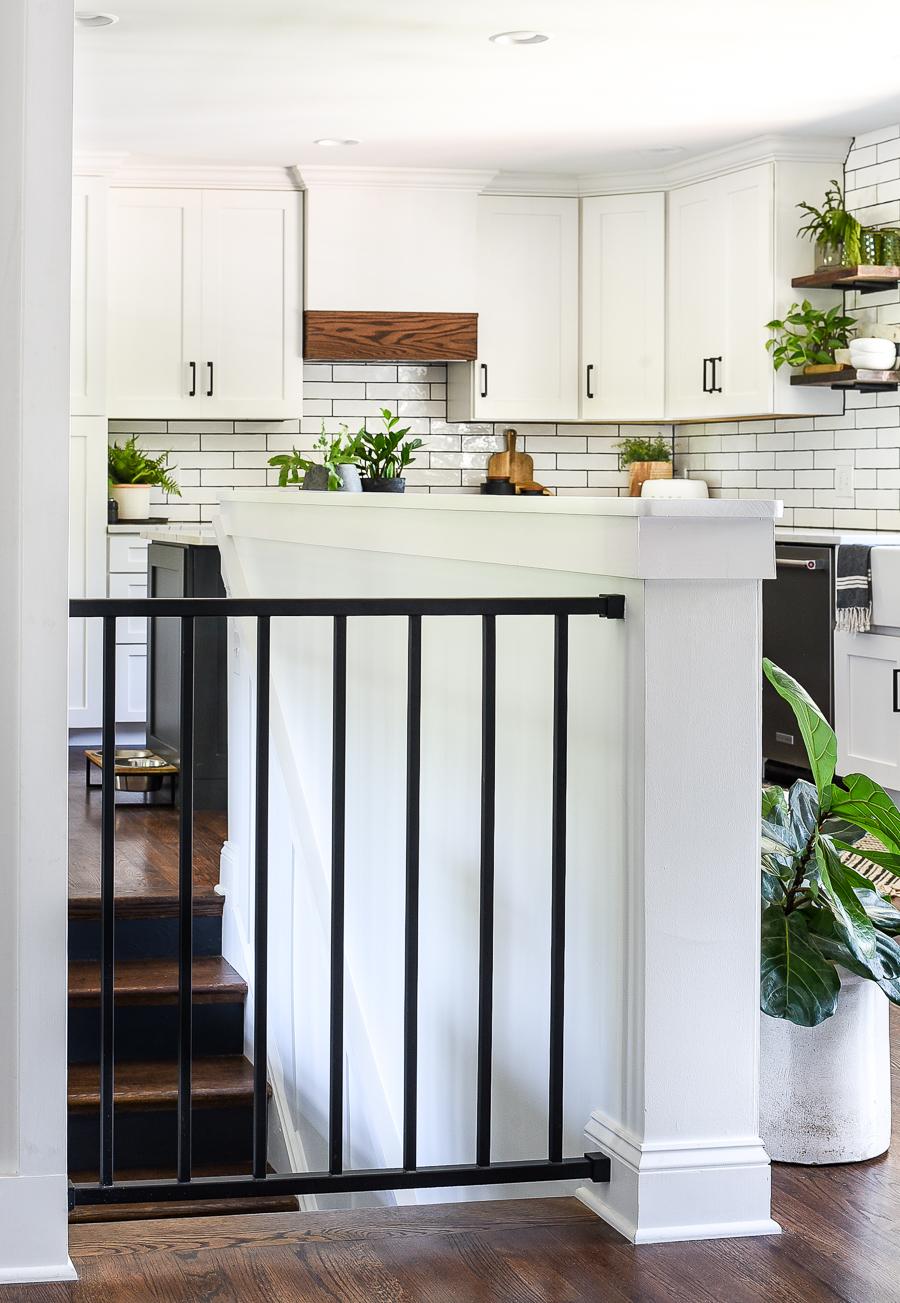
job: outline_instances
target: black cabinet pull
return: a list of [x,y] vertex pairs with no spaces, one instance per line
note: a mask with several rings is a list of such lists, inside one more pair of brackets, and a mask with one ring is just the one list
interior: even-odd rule
[[893,669],[893,713],[900,713],[900,669]]
[[595,395],[591,387],[592,373],[594,369],[594,364],[587,364],[586,371],[586,397],[589,399],[593,399]]
[[208,387],[206,393],[206,397],[212,397],[214,390],[214,365],[212,361],[207,362],[208,370]]
[[703,370],[702,389],[704,393],[710,392],[708,384],[707,369],[711,359],[707,358],[703,358]]
[[488,394],[488,369],[486,363],[480,363],[481,378],[480,397],[482,398],[486,398]]
[[710,358],[712,366],[712,382],[709,393],[722,393],[721,386],[717,384],[717,364],[722,364],[722,356]]
[[196,396],[196,362],[192,361],[189,364],[191,372],[191,387],[188,396],[192,397]]

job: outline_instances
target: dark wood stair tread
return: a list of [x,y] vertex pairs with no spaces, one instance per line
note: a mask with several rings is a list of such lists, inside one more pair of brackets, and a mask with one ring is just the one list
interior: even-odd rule
[[[117,1005],[157,1005],[178,1003],[178,965],[174,957],[120,961],[115,965],[115,997]],[[248,985],[222,956],[194,957],[193,968],[193,998],[195,1003],[230,1003],[245,999]],[[69,1004],[73,1007],[98,1006],[100,998],[100,965],[93,961],[74,961],[69,963]]]
[[[253,1092],[253,1065],[244,1057],[235,1055],[194,1059],[192,1073],[192,1103],[194,1108],[237,1107],[251,1103]],[[138,1062],[118,1062],[115,1073],[114,1101],[117,1109],[140,1110],[174,1108],[177,1102],[178,1066],[176,1061]],[[69,1067],[68,1104],[71,1113],[100,1109],[99,1066],[95,1064],[76,1064]]]
[[[127,1204],[91,1204],[78,1207],[69,1214],[70,1224],[96,1223],[195,1216],[216,1216],[270,1212],[297,1212],[299,1204],[296,1196],[274,1192],[241,1198],[217,1199],[211,1194],[209,1198]],[[149,1181],[175,1178],[175,1169],[116,1170],[115,1181]],[[198,1166],[193,1173],[195,1177],[250,1175],[250,1167],[243,1168],[238,1164],[229,1166]],[[70,1178],[75,1184],[92,1183],[98,1181],[98,1172],[73,1173]]]
[[[179,914],[179,895],[170,893],[117,895],[115,901],[116,920],[134,919],[177,918]],[[70,920],[100,920],[101,902],[99,894],[84,895],[69,895],[68,916]],[[202,891],[194,895],[192,905],[192,917],[221,917],[224,910],[224,897],[216,892]]]

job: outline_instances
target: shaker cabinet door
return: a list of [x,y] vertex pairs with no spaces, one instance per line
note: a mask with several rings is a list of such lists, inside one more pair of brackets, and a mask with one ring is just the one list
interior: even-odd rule
[[667,415],[673,419],[713,419],[720,415],[721,395],[714,392],[712,359],[720,353],[719,344],[723,336],[724,301],[721,290],[721,277],[724,260],[724,236],[721,227],[721,202],[715,181],[706,181],[670,192],[668,208],[668,341]]
[[880,634],[855,634],[837,633],[835,637],[835,729],[838,740],[838,775],[861,772],[892,791],[900,791],[900,712],[894,709],[900,705],[900,637]]
[[662,192],[587,198],[582,201],[581,232],[581,339],[580,416],[600,420],[662,420],[665,406],[665,196]]
[[73,180],[70,342],[70,414],[74,416],[100,416],[106,412],[106,331],[107,189],[104,178],[75,176]]

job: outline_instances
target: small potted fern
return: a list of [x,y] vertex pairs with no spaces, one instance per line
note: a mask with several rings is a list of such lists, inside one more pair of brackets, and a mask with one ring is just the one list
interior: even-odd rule
[[402,472],[414,461],[414,453],[423,446],[423,440],[418,438],[407,438],[409,427],[399,428],[399,417],[392,414],[390,409],[386,408],[381,411],[386,430],[382,432],[360,431],[361,446],[359,452],[359,461],[363,471],[362,486],[364,492],[378,492],[401,493],[405,491],[406,482]]
[[154,458],[146,455],[137,445],[137,436],[132,434],[123,445],[111,444],[108,449],[108,476],[110,493],[118,505],[118,517],[119,521],[148,520],[150,513],[150,498],[152,488],[156,487],[169,494],[181,496],[180,488],[172,476],[168,461],[170,454],[167,450]]
[[617,446],[620,467],[629,471],[629,497],[641,496],[642,488],[645,481],[653,479],[672,479],[671,447],[665,438],[659,436],[654,438],[638,437],[624,437]]

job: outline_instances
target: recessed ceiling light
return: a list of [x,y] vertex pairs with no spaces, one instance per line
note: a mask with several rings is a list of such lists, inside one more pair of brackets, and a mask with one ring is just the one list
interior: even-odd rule
[[98,28],[113,25],[119,21],[119,17],[114,14],[102,12],[76,11],[75,16],[75,21],[77,25],[87,28]]
[[684,147],[676,146],[647,147],[643,152],[647,154],[659,156],[669,156],[682,153]]
[[489,40],[494,43],[504,45],[536,45],[548,41],[550,36],[534,31],[517,31],[500,32],[490,36]]
[[317,146],[326,147],[331,147],[354,146],[359,144],[359,140],[351,139],[329,138],[320,138],[313,141]]

